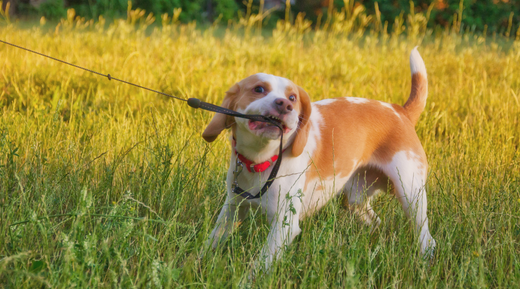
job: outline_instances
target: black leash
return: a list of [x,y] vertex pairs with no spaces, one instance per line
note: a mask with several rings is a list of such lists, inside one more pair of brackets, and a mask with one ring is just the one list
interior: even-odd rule
[[259,198],[265,194],[275,179],[277,175],[279,168],[281,164],[283,149],[283,129],[281,125],[263,115],[245,115],[232,110],[204,102],[198,99],[194,98],[189,98],[187,101],[188,105],[194,108],[200,108],[206,110],[242,118],[271,123],[280,129],[280,142],[279,149],[278,158],[266,182],[257,195],[252,195],[246,190],[241,189],[239,186],[233,186],[233,193],[237,194],[246,199],[255,199]]
[[159,94],[178,100],[185,101],[191,107],[196,109],[199,108],[205,110],[251,120],[269,123],[279,128],[281,133],[279,151],[279,156],[266,182],[257,195],[254,196],[237,186],[232,189],[234,193],[241,196],[246,199],[254,199],[259,198],[265,194],[276,177],[282,160],[283,146],[283,129],[281,125],[265,116],[261,115],[246,115],[235,111],[202,101],[196,98],[192,98],[186,99],[178,97],[159,91],[142,86],[123,80],[113,77],[109,74],[103,74],[77,65],[49,56],[23,47],[1,40],[0,42],[41,56],[69,65],[104,77],[107,77],[109,81],[114,80]]

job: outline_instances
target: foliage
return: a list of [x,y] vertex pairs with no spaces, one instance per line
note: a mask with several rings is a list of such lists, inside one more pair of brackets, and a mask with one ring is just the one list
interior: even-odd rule
[[64,1],[62,0],[51,0],[41,4],[38,9],[38,10],[42,15],[43,16],[50,19],[60,19],[66,16],[66,11],[64,5]]
[[[90,18],[97,19],[101,14],[108,18],[122,17],[125,15],[128,8],[128,0],[98,0],[94,1],[74,0],[69,0],[68,3],[70,7],[76,10],[79,15]],[[156,2],[155,0],[150,2]]]
[[[257,15],[252,14],[222,32],[215,26],[201,32],[194,23],[185,25],[163,18],[163,27],[150,27],[154,20],[136,9],[110,23],[87,21],[70,10],[61,22],[28,29],[16,28],[2,12],[1,39],[104,73],[185,98],[198,97],[212,103],[221,103],[226,90],[240,79],[260,71],[287,77],[305,88],[313,100],[350,95],[403,104],[410,92],[409,53],[417,44],[428,68],[429,94],[427,105],[416,129],[429,159],[428,203],[430,228],[438,246],[432,261],[420,257],[416,238],[396,199],[387,193],[378,196],[372,206],[382,219],[382,225],[373,233],[336,200],[302,223],[302,233],[273,266],[271,274],[256,276],[251,285],[256,288],[302,287],[307,288],[429,287],[434,288],[515,288],[520,281],[520,79],[517,65],[520,61],[520,40],[498,35],[493,40],[478,33],[460,33],[457,27],[435,32],[426,29],[423,12],[398,18],[399,27],[388,31],[367,27],[368,15],[350,10],[336,14],[335,20],[315,31],[304,18],[296,18],[293,25],[280,20],[270,36],[262,36]],[[7,288],[109,288],[246,287],[252,263],[267,237],[267,220],[254,213],[215,251],[204,251],[203,245],[223,203],[229,143],[225,135],[208,145],[199,136],[212,115],[171,99],[110,80],[1,44],[0,125],[0,285]]]
[[23,3],[23,2],[19,4],[18,10],[22,13],[29,16],[42,16],[48,19],[58,20],[66,16],[66,11],[63,0],[50,0],[42,3],[38,6],[33,6],[27,3]]
[[226,23],[228,22],[227,21],[235,18],[237,14],[239,7],[235,0],[221,0],[219,1],[215,1],[215,6],[214,11],[215,9],[215,15],[222,15],[222,20]]
[[[486,24],[490,27],[489,31],[505,32],[509,24],[508,22],[512,12],[515,15],[513,20],[517,28],[520,23],[520,6],[517,1],[511,0],[430,0],[396,0],[392,1],[362,0],[361,2],[367,9],[370,14],[375,13],[375,5],[377,1],[382,16],[382,20],[392,23],[395,18],[402,12],[406,14],[410,14],[410,2],[413,2],[414,12],[426,12],[432,5],[431,20],[431,24],[435,24],[443,27],[449,26],[456,20],[461,7],[463,8],[462,22],[464,26],[472,30],[483,31]],[[340,1],[336,1],[337,5],[341,5]]]
[[172,14],[175,8],[181,8],[183,12],[178,19],[183,22],[187,22],[195,20],[199,21],[203,21],[202,14],[205,8],[204,6],[205,0],[193,0],[189,1],[177,0],[164,0],[156,1],[138,0],[135,2],[135,6],[158,15],[163,13],[167,13]]
[[98,0],[92,3],[92,1],[76,0],[70,0],[69,5],[77,11],[78,15],[94,19],[101,15],[111,18],[125,16],[128,9],[133,7],[142,9],[155,15],[160,15],[166,13],[172,16],[174,9],[181,8],[183,12],[179,19],[184,22],[188,22],[194,20],[203,21],[202,14],[204,10],[204,0],[192,0],[188,1],[178,0],[160,0],[156,1],[136,0],[132,1],[124,0],[118,0],[114,1],[110,0]]
[[[330,12],[337,12],[346,7],[362,7],[370,16],[380,13],[381,23],[387,23],[389,30],[393,29],[395,19],[403,14],[420,13],[426,14],[429,10],[428,27],[449,27],[455,23],[461,22],[461,29],[465,30],[504,33],[513,33],[520,27],[520,6],[517,1],[507,0],[389,0],[298,0],[291,8],[291,17],[293,21],[299,13],[304,13],[306,19],[312,20],[313,25],[317,25],[333,16]],[[18,11],[20,15],[38,15],[53,19],[58,19],[65,16],[65,8],[74,8],[79,15],[88,19],[97,19],[101,14],[106,18],[125,17],[128,7],[140,8],[157,16],[166,13],[171,17],[175,8],[181,8],[183,12],[178,19],[185,23],[195,20],[199,22],[209,22],[219,19],[225,24],[230,20],[236,20],[250,11],[258,13],[262,4],[261,0],[159,0],[155,1],[139,0],[72,0],[64,2],[63,0],[48,0],[36,8],[28,4],[20,3]],[[264,25],[269,28],[274,28],[278,20],[285,19],[285,5],[281,5],[276,9],[271,9],[264,17]],[[377,24],[372,22],[372,26]]]

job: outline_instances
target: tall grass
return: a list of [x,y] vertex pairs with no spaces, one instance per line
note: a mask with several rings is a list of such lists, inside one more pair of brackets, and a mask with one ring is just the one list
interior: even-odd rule
[[[352,6],[314,30],[301,16],[292,24],[282,21],[269,37],[257,29],[261,16],[249,15],[223,31],[216,27],[198,31],[195,24],[181,25],[163,16],[161,27],[149,27],[156,19],[139,11],[129,11],[127,20],[87,22],[72,14],[55,27],[20,28],[7,22],[0,27],[1,39],[104,73],[182,97],[197,97],[218,105],[227,89],[235,82],[253,73],[264,72],[287,77],[305,88],[313,100],[350,95],[403,104],[410,90],[409,51],[418,44],[429,73],[429,99],[416,129],[430,160],[428,187],[430,229],[438,244],[433,261],[421,259],[413,232],[395,198],[381,194],[372,205],[383,221],[379,229],[373,233],[336,200],[302,223],[302,233],[273,266],[271,274],[258,276],[250,285],[257,288],[326,287],[428,288],[483,287],[511,288],[520,285],[520,72],[520,41],[498,36],[494,39],[464,31],[457,22],[447,30],[426,30],[424,21],[428,15],[416,14],[397,18],[394,31],[386,31],[384,23]],[[268,224],[260,214],[254,214],[217,250],[199,256],[225,196],[225,171],[230,151],[225,135],[208,146],[199,136],[212,115],[176,101],[106,79],[2,44],[0,48],[1,73],[0,84],[0,288],[193,287],[234,287],[244,285],[253,261],[267,237]]]

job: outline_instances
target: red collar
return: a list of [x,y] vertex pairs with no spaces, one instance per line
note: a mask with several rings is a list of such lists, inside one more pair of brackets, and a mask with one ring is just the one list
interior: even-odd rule
[[[278,158],[280,156],[276,155],[272,156],[270,159],[264,162],[257,164],[250,160],[241,154],[237,152],[236,148],[236,141],[233,136],[233,145],[235,153],[239,159],[245,166],[249,172],[257,173],[259,172],[263,172],[269,168]],[[285,149],[281,152],[284,153]]]

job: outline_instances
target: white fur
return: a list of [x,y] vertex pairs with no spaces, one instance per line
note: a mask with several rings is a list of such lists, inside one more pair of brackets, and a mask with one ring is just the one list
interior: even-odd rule
[[410,55],[410,64],[411,74],[421,73],[425,78],[427,78],[427,74],[425,65],[423,60],[417,49],[417,47],[415,47],[412,51]]
[[332,99],[325,99],[312,103],[315,105],[328,105],[333,103],[338,100],[334,98]]
[[279,93],[283,94],[286,86],[290,85],[291,81],[286,78],[281,77],[263,73],[257,73],[256,76],[260,79],[258,80],[269,82],[272,86],[272,88],[275,93]]
[[368,99],[356,97],[346,97],[347,100],[352,103],[359,104],[367,103],[371,100]]
[[397,111],[395,110],[391,104],[385,102],[379,101],[380,104],[392,110],[392,111],[397,117],[401,118],[401,117]]

